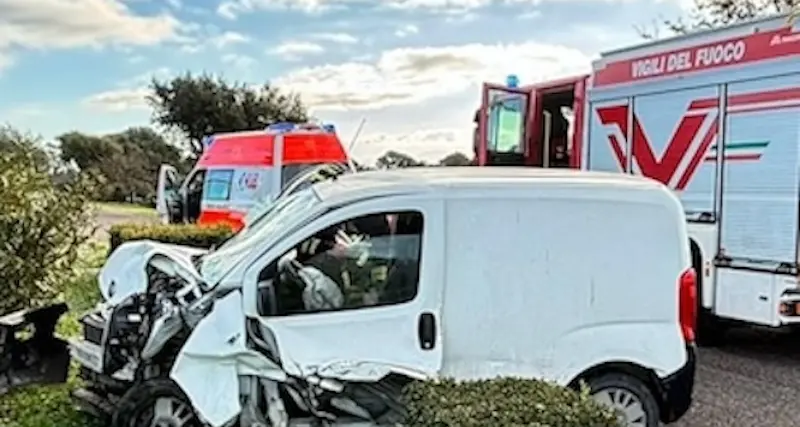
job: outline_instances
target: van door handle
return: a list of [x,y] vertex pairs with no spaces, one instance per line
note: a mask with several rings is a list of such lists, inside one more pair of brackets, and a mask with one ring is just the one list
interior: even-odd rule
[[425,312],[420,315],[418,321],[418,337],[421,349],[426,350],[431,350],[435,348],[436,342],[436,326],[435,315],[429,312]]

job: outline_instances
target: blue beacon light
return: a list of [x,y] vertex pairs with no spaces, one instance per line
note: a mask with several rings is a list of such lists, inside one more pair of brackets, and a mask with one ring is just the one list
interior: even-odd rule
[[518,88],[519,86],[519,80],[518,76],[514,74],[511,74],[506,77],[506,86],[510,88]]

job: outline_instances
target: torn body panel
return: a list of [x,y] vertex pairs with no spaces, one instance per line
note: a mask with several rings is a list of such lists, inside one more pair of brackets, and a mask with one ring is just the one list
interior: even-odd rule
[[[247,321],[243,313],[241,292],[235,291],[216,301],[213,309],[195,328],[178,355],[170,375],[186,394],[199,417],[213,427],[227,426],[238,420],[241,425],[269,425],[275,427],[294,425],[301,419],[324,420],[340,425],[350,425],[351,421],[365,425],[374,425],[402,419],[404,412],[400,399],[402,387],[412,380],[431,377],[416,366],[404,366],[372,360],[344,359],[339,356],[341,348],[305,340],[280,327],[275,330],[256,321]],[[287,344],[291,351],[283,350],[280,342]],[[303,358],[291,355],[309,355]]]
[[[69,350],[66,342],[54,336],[55,327],[59,319],[69,309],[64,303],[37,309],[19,311],[0,317],[0,396],[16,388],[34,384],[58,384],[66,381],[70,362]],[[26,338],[19,337],[20,333],[29,327],[33,327],[33,334]]]
[[145,240],[141,241],[128,242],[121,245],[111,254],[99,273],[99,281],[100,291],[107,306],[116,306],[134,294],[147,292],[149,280],[147,267],[154,258],[162,257],[166,259],[157,266],[166,273],[180,275],[185,281],[202,283],[201,276],[193,264],[193,257],[206,254],[205,250],[183,246],[174,245]]

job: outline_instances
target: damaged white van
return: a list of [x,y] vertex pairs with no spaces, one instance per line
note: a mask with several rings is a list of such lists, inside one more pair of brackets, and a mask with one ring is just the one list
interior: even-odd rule
[[99,279],[107,301],[93,316],[98,327],[72,347],[93,390],[81,390],[79,398],[97,404],[112,387],[121,397],[103,401],[115,427],[154,426],[268,426],[323,425],[350,426],[396,425],[405,416],[399,393],[409,381],[450,377],[466,380],[500,376],[538,377],[571,387],[585,380],[597,399],[618,409],[629,426],[651,427],[678,420],[690,407],[695,371],[694,339],[696,292],[683,209],[673,193],[655,181],[617,174],[529,169],[468,167],[411,169],[350,174],[289,195],[220,248],[207,254],[152,242],[127,243],[111,256]]

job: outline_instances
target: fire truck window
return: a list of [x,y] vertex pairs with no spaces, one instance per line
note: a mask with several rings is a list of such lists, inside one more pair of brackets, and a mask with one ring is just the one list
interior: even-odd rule
[[203,199],[209,201],[225,201],[229,200],[233,174],[233,170],[213,170],[208,173],[205,185]]

